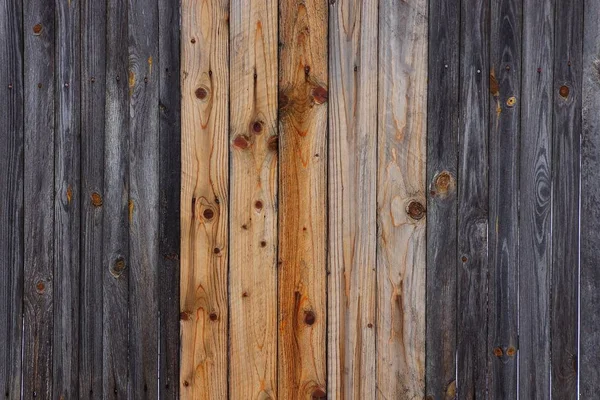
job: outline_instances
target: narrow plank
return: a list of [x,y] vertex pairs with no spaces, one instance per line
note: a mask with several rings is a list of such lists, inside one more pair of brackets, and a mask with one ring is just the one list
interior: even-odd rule
[[[202,399],[227,398],[228,388],[228,244],[229,188],[228,172],[229,154],[229,51],[228,1],[216,0],[203,3],[193,0],[184,0],[182,4],[182,23],[181,88],[182,98],[181,121],[181,293],[181,367],[180,392],[183,399]],[[252,272],[245,263],[245,252],[238,265],[246,276]],[[244,354],[238,353],[238,361],[246,358]],[[242,394],[239,398],[254,398]],[[248,329],[245,324],[240,330]]]
[[522,76],[520,105],[521,109],[521,125],[519,183],[520,187],[519,198],[520,215],[519,228],[519,320],[519,338],[518,342],[519,362],[519,397],[525,399],[550,398],[550,298],[551,238],[550,228],[552,181],[552,97],[554,18],[553,1],[523,0]]
[[378,131],[377,216],[378,225],[377,246],[377,368],[377,381],[378,397],[390,399],[422,399],[425,395],[425,328],[426,228],[425,207],[427,100],[428,4],[427,0],[413,0],[402,2],[383,0],[379,5]]
[[23,5],[22,1],[2,0],[0,4],[0,40],[0,89],[3,93],[0,97],[0,115],[4,116],[4,120],[0,127],[0,147],[2,153],[0,159],[0,234],[0,344],[0,393],[8,399],[20,398],[21,388],[22,345],[23,257],[24,240],[23,231],[23,164],[24,148],[23,117],[24,113],[23,74]]
[[377,36],[378,4],[375,0],[357,1],[330,1],[329,28],[329,70],[330,74],[329,107],[329,149],[328,210],[329,214],[328,291],[328,397],[371,399],[376,397],[375,311],[376,305],[376,194],[377,80]]
[[495,398],[517,398],[518,304],[518,232],[519,155],[521,84],[521,56],[522,0],[500,0],[491,2],[490,17],[491,28],[490,39],[490,69],[489,139],[489,215],[488,219],[489,241],[488,259],[489,265],[488,324],[488,355],[491,348],[494,353],[490,365],[489,395]]
[[579,216],[580,146],[582,99],[581,87],[583,61],[582,56],[583,42],[583,0],[568,1],[564,0],[557,0],[555,4],[554,81],[553,99],[554,103],[552,158],[553,169],[552,174],[553,181],[552,242],[551,313],[551,383],[551,393],[554,398],[573,399],[577,397],[578,331]]
[[597,18],[600,13],[600,3],[596,0],[586,0],[585,5],[583,43],[583,85],[582,89],[583,103],[583,114],[581,158],[581,223],[580,308],[580,384],[580,398],[594,398],[600,390],[600,370],[597,363],[600,358],[600,332],[598,328],[600,321],[600,272],[597,267],[599,257],[598,246],[600,242],[600,211],[598,207],[600,199],[600,192],[598,188],[598,176],[600,169],[600,138],[598,134],[600,126],[600,115],[597,110],[600,105],[600,29]]
[[[230,67],[230,89],[237,94],[231,98],[230,127],[231,161],[230,275],[230,358],[229,397],[234,398],[277,398],[277,233],[277,153],[275,144],[277,131],[277,2],[273,0],[233,0],[230,5],[231,12]],[[218,254],[224,254],[224,243],[215,243]]]
[[429,192],[427,207],[427,229],[426,345],[426,395],[432,399],[454,399],[456,392],[456,330],[457,300],[457,200],[456,187],[458,159],[459,66],[460,9],[458,2],[450,2],[443,0],[430,0],[429,5],[429,58],[428,81],[427,131],[427,185]]
[[54,289],[53,380],[53,398],[73,398],[78,396],[79,370],[79,336],[80,234],[81,203],[80,188],[80,114],[81,110],[80,69],[80,3],[67,0],[57,0],[55,18],[55,143],[54,166]]
[[104,214],[102,227],[103,243],[103,311],[102,316],[103,330],[102,395],[104,399],[113,398],[127,398],[128,378],[128,343],[129,265],[129,160],[128,150],[129,144],[128,56],[127,23],[128,19],[127,0],[107,0],[106,69],[105,134],[104,141],[104,196],[90,196],[93,205],[102,205]]
[[181,162],[181,130],[180,51],[180,2],[176,0],[159,0],[159,65],[159,174],[159,257],[158,261],[159,275],[159,311],[160,315],[159,346],[159,376],[160,382],[159,399],[179,399],[179,347],[180,343],[179,304],[180,204]]
[[280,139],[279,206],[279,323],[278,366],[279,396],[286,399],[324,398],[326,394],[326,267],[327,221],[326,213],[327,175],[326,153],[327,149],[327,71],[328,49],[327,36],[328,2],[287,0],[279,4],[279,135]]
[[487,338],[488,258],[488,123],[490,70],[488,53],[489,47],[489,2],[482,0],[464,0],[461,4],[460,87],[459,142],[458,199],[458,216],[457,329],[457,386],[459,399],[483,398],[487,397],[488,362],[493,353],[487,344]]
[[79,378],[79,398],[103,398],[102,365],[103,346],[102,337],[103,305],[103,243],[102,226],[104,206],[97,201],[104,196],[104,143],[106,84],[106,40],[97,40],[106,37],[106,20],[107,10],[105,1],[84,0],[80,4],[81,22],[81,189],[80,193],[81,223],[80,329]]
[[129,239],[130,243],[129,298],[129,398],[158,398],[158,293],[159,169],[159,140],[158,103],[160,68],[158,53],[158,0],[129,0],[128,18],[129,30],[129,91],[130,109],[129,132],[130,136],[129,155],[129,177],[130,181],[129,202]]
[[23,311],[24,315],[23,374],[22,393],[24,397],[52,398],[53,377],[52,372],[53,314],[54,220],[54,148],[55,144],[54,111],[55,13],[55,2],[25,2],[23,14],[24,18],[24,89],[25,93],[24,122],[25,151],[24,158],[24,234],[25,240],[24,255],[24,298]]

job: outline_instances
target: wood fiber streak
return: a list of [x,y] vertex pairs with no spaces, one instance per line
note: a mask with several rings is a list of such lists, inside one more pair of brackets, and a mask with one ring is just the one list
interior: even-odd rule
[[[279,185],[280,190],[279,221],[279,358],[279,398],[290,399],[305,399],[320,398],[326,394],[326,272],[327,218],[326,210],[327,194],[327,141],[328,73],[327,32],[328,4],[323,1],[310,1],[286,0],[279,3],[279,122],[280,162]],[[277,150],[277,138],[273,138],[273,150]]]
[[376,333],[376,227],[377,73],[377,26],[378,14],[377,1],[340,0],[330,2],[329,17],[329,83],[328,226],[328,325],[327,339],[328,397],[371,399],[376,398],[376,356],[375,349]]
[[[180,390],[182,399],[206,399],[227,398],[228,348],[228,266],[229,248],[228,244],[229,196],[228,160],[229,138],[229,54],[228,1],[218,0],[195,1],[186,0],[182,2],[181,71],[182,114],[181,119],[182,136],[181,147],[181,298],[180,313],[182,354],[181,359]],[[247,275],[244,256],[239,260],[239,266]]]

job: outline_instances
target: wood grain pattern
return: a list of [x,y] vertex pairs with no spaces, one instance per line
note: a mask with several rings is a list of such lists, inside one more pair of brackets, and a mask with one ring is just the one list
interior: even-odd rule
[[277,3],[273,0],[236,0],[231,2],[230,77],[230,91],[236,93],[231,98],[230,127],[231,148],[230,265],[230,363],[229,396],[233,398],[277,398],[277,392],[277,210],[277,152],[275,147],[277,128]]
[[552,157],[553,169],[552,253],[551,304],[551,357],[552,383],[551,392],[553,397],[567,400],[577,398],[578,332],[579,214],[580,146],[582,99],[581,87],[582,81],[582,48],[583,0],[568,1],[556,0],[555,7],[554,79],[553,97],[554,105]]
[[0,4],[0,40],[0,114],[5,118],[0,126],[0,148],[3,152],[0,163],[0,322],[0,394],[8,399],[19,398],[21,390],[22,342],[23,268],[24,247],[23,224],[23,173],[24,139],[23,126],[24,122],[23,65],[23,30],[22,1],[2,0]]
[[28,2],[24,3],[23,15],[24,19],[24,133],[25,143],[24,166],[24,291],[23,314],[24,332],[23,355],[23,379],[22,392],[25,397],[51,398],[53,381],[52,373],[54,253],[54,158],[55,134],[54,115],[55,7],[55,2]]
[[328,206],[329,210],[328,297],[328,397],[371,399],[376,397],[375,313],[376,301],[376,190],[377,84],[376,64],[377,56],[377,25],[378,13],[376,1],[339,0],[331,3],[329,17],[329,157]]
[[550,398],[550,312],[551,228],[552,160],[552,107],[553,91],[552,87],[553,67],[554,13],[553,1],[523,0],[522,72],[521,95],[521,125],[519,183],[519,293],[519,393],[521,398]]
[[326,392],[326,276],[327,216],[326,212],[327,174],[326,152],[327,148],[327,64],[327,2],[287,0],[279,3],[279,139],[280,145],[279,200],[279,322],[278,367],[279,397],[286,399],[301,399],[322,398]]
[[427,176],[429,193],[427,205],[427,225],[426,350],[426,395],[433,399],[451,400],[456,397],[456,340],[457,290],[457,200],[456,189],[458,154],[459,73],[459,55],[460,9],[458,3],[441,0],[430,0],[429,5],[429,54],[427,124]]
[[426,0],[399,2],[384,0],[379,4],[378,139],[377,218],[378,222],[377,267],[377,381],[378,397],[390,399],[423,399],[425,394],[425,334],[426,220],[425,175],[426,171],[427,71],[428,5]]
[[[228,313],[227,288],[229,195],[228,164],[229,134],[228,125],[229,109],[228,2],[220,0],[202,1],[186,0],[182,2],[181,69],[182,112],[181,181],[181,340],[182,349],[180,389],[183,399],[227,398],[228,347]],[[241,260],[238,268],[244,267]]]

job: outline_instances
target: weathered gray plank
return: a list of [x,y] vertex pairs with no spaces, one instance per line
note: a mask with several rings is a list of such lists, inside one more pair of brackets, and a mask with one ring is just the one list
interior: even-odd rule
[[551,241],[550,230],[552,173],[551,160],[552,129],[554,10],[553,0],[523,0],[522,73],[521,98],[517,100],[521,108],[520,164],[519,171],[520,182],[519,201],[520,208],[519,233],[519,338],[519,394],[522,399],[550,398],[550,302]]
[[457,198],[456,194],[459,96],[459,50],[460,16],[459,3],[442,0],[430,0],[429,5],[429,50],[427,136],[427,186],[429,193],[427,206],[426,349],[426,395],[432,399],[453,399],[456,392],[456,362],[455,358],[456,342],[457,288],[456,283],[457,263]]
[[0,395],[10,399],[19,398],[21,389],[22,294],[23,264],[23,159],[24,152],[23,137],[23,50],[22,1],[0,0],[0,7],[0,100],[0,115],[4,116],[0,127],[0,344]]
[[553,398],[564,400],[577,398],[578,275],[579,255],[579,187],[581,118],[582,50],[583,0],[557,0],[555,4],[554,86],[553,94],[554,107],[552,157],[553,197],[552,228],[551,329],[551,356],[552,384],[551,391]]
[[485,398],[487,392],[488,358],[492,354],[487,345],[487,307],[488,285],[488,141],[489,79],[489,2],[485,0],[464,0],[461,4],[460,87],[459,141],[458,200],[458,263],[457,338],[458,398]]
[[24,163],[24,234],[25,238],[24,263],[24,308],[23,397],[52,398],[53,271],[54,261],[54,109],[55,2],[24,2],[24,88],[25,92],[24,125],[25,148]]

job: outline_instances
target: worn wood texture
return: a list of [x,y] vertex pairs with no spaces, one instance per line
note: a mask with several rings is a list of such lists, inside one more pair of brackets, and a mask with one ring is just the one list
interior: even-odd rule
[[[327,122],[328,80],[327,32],[328,2],[287,0],[279,3],[279,141],[280,145],[279,200],[279,265],[278,286],[279,320],[278,367],[279,397],[286,399],[323,398],[326,393],[326,274],[327,216],[326,212],[327,184]],[[272,148],[276,151],[278,146],[277,137],[271,137]]]
[[459,156],[458,185],[458,230],[457,315],[457,394],[459,399],[485,398],[487,394],[488,363],[493,353],[488,347],[487,341],[488,259],[488,131],[490,87],[489,46],[489,2],[482,0],[464,0],[461,5],[460,73]]
[[[278,175],[276,142],[277,122],[277,2],[273,0],[233,0],[230,5],[230,52],[230,90],[237,95],[231,97],[230,128],[231,158],[230,181],[231,192],[230,207],[230,278],[229,291],[230,313],[230,342],[229,397],[234,398],[277,398],[277,392],[277,188]],[[215,247],[220,254],[227,252],[226,243],[217,243]]]
[[519,295],[519,338],[518,342],[519,362],[518,386],[520,398],[550,398],[550,293],[551,243],[552,147],[553,64],[554,22],[554,1],[523,0],[522,72],[521,97],[518,101],[521,108],[521,127],[519,175]]
[[22,343],[23,267],[24,238],[23,233],[23,173],[24,139],[23,126],[24,122],[23,65],[23,28],[22,1],[2,0],[0,4],[0,40],[0,112],[4,119],[0,127],[0,147],[3,153],[0,161],[0,340],[0,394],[9,400],[19,398],[21,390]]
[[[181,340],[182,349],[180,389],[182,399],[227,398],[228,346],[228,258],[229,254],[228,239],[229,182],[228,171],[229,132],[228,127],[229,109],[228,2],[216,0],[205,3],[189,0],[182,1],[181,65],[182,71],[181,81],[182,103],[181,126],[182,130],[181,165]],[[239,262],[240,274],[244,268],[241,258]]]
[[52,373],[54,254],[54,183],[55,113],[54,95],[55,33],[55,2],[24,2],[23,14],[24,20],[24,135],[25,141],[24,164],[24,235],[25,239],[24,266],[23,321],[24,325],[22,387],[23,396],[28,397],[52,398],[53,374]]
[[427,231],[426,344],[426,395],[433,399],[451,400],[456,397],[456,348],[457,282],[457,203],[456,184],[457,176],[459,89],[459,53],[460,11],[458,2],[450,2],[443,0],[430,0],[429,5],[429,48],[427,130],[427,187],[429,191],[427,206]]
[[553,167],[552,176],[553,185],[551,307],[551,393],[554,398],[567,399],[577,398],[578,334],[579,214],[580,147],[582,98],[582,50],[583,0],[568,1],[564,0],[556,0],[555,7],[554,78],[553,87],[554,110],[553,127],[552,162]]
[[327,339],[328,397],[372,399],[376,398],[375,355],[376,291],[376,231],[377,73],[377,30],[378,10],[376,1],[341,0],[331,3],[329,14],[329,89],[328,216],[328,302]]
[[426,213],[426,181],[427,75],[428,3],[424,0],[413,0],[405,2],[382,0],[379,5],[378,117],[377,198],[378,241],[377,246],[377,307],[376,332],[377,364],[376,368],[378,397],[393,399],[422,399],[425,394],[425,343]]

